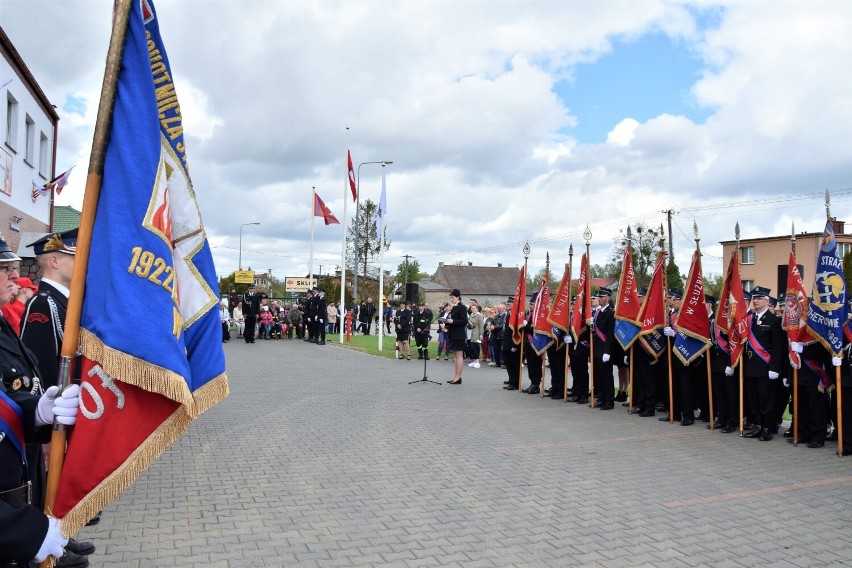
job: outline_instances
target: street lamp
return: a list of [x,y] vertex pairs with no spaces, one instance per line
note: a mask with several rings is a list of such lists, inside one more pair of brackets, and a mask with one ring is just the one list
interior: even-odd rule
[[249,223],[245,223],[240,226],[240,230],[239,251],[239,270],[242,270],[241,260],[242,246],[242,231],[244,226],[255,225],[260,225],[260,222],[253,222]]
[[[393,164],[393,161],[375,161],[363,162],[358,165],[356,179],[356,193],[357,191],[356,202],[355,233],[354,240],[354,254],[355,264],[353,272],[353,299],[357,304],[358,298],[358,287],[357,283],[358,261],[358,244],[359,216],[360,210],[359,206],[360,194],[360,169],[362,165],[373,164],[380,164],[383,166]],[[382,243],[382,236],[379,234],[380,247]]]

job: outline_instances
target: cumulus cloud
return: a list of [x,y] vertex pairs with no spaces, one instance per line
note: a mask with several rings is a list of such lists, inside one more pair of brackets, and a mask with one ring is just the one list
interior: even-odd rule
[[[655,225],[665,220],[662,210],[674,210],[675,257],[684,271],[690,256],[692,216],[702,229],[702,245],[709,256],[722,252],[716,242],[731,238],[735,221],[742,217],[745,238],[782,231],[787,220],[801,219],[801,230],[821,230],[819,200],[797,201],[794,214],[781,202],[759,205],[773,197],[849,187],[847,137],[852,121],[848,94],[852,88],[852,7],[832,2],[778,5],[740,2],[543,3],[498,3],[485,10],[476,3],[277,3],[242,1],[217,3],[159,2],[157,8],[184,115],[190,167],[220,274],[236,268],[240,223],[262,222],[244,231],[243,262],[278,274],[307,272],[311,187],[316,186],[328,206],[342,220],[345,194],[344,155],[350,147],[355,163],[392,159],[387,171],[391,259],[412,253],[430,271],[441,261],[517,265],[524,240],[533,242],[533,263],[565,255],[570,242],[578,248],[587,222],[593,232],[593,262],[604,263],[618,230],[639,219]],[[109,33],[111,0],[0,3],[0,22],[61,114],[58,165],[79,164],[61,199],[80,204]],[[574,81],[577,64],[591,64],[614,48],[651,33],[664,34],[694,53],[702,67],[688,95],[695,106],[712,110],[703,123],[665,110],[642,122],[626,114],[612,126],[603,144],[579,141],[572,131],[581,118],[555,92],[557,83]],[[315,258],[339,265],[341,228],[334,226],[315,231]],[[378,200],[380,167],[365,164],[360,174],[363,197]],[[706,210],[702,207],[749,200],[756,204],[756,214],[746,206]],[[840,217],[848,216],[848,196],[838,196],[833,211]],[[30,33],[37,19],[41,33]]]

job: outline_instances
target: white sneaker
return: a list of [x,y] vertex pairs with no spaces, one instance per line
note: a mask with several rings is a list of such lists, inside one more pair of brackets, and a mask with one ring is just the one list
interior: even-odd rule
[[490,367],[495,367],[496,365],[495,363],[491,362],[489,362],[488,365]]
[[475,363],[472,362],[467,365],[469,367],[474,367]]
[[480,363],[476,362],[475,361],[472,365],[471,363],[471,367],[476,368],[478,368],[477,369],[481,367]]

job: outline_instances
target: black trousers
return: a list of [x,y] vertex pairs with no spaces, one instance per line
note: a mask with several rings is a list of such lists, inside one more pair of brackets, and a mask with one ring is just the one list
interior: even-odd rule
[[542,357],[537,354],[530,344],[526,344],[524,347],[524,352],[527,363],[528,375],[532,386],[541,384],[543,374],[542,369],[542,364],[543,362]]
[[588,351],[581,348],[571,349],[570,357],[571,367],[571,372],[573,380],[572,394],[578,398],[585,398],[589,396],[589,366]]
[[256,316],[245,316],[245,321],[244,338],[246,343],[254,343],[255,330],[257,318]]
[[723,371],[713,371],[712,375],[714,410],[721,425],[738,428],[739,424],[739,379],[736,373],[730,377],[726,376]]
[[594,362],[594,393],[596,400],[600,400],[603,404],[614,403],[614,387],[613,364],[612,360],[603,363],[603,358],[595,357]]
[[425,358],[428,359],[428,352],[429,330],[418,333],[415,332],[414,336],[415,340],[415,344],[418,350],[423,352]]
[[776,387],[773,380],[770,380],[767,375],[757,377],[745,377],[745,388],[749,411],[749,418],[754,424],[764,428],[771,428],[778,425],[773,420],[773,413]]
[[641,345],[635,345],[632,348],[633,356],[634,392],[630,394],[633,398],[633,406],[648,411],[654,410],[656,402],[656,379],[655,381],[656,368],[652,366],[651,356],[647,352]]
[[563,346],[560,350],[555,347],[551,347],[547,350],[551,380],[551,384],[552,394],[556,394],[560,397],[564,395],[565,379],[565,365],[567,354],[567,346]]
[[514,350],[503,351],[504,359],[510,387],[519,387],[520,359],[520,353],[518,347]]
[[799,423],[798,430],[799,440],[806,442],[825,442],[829,417],[830,398],[827,392],[820,393],[817,385],[805,385],[799,384],[798,389],[799,398],[798,403],[798,417]]

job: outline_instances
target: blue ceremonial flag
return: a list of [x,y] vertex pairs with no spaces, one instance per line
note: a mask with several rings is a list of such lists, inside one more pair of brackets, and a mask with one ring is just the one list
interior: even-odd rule
[[[98,199],[95,208],[80,320],[80,343],[83,356],[81,410],[69,444],[54,511],[68,535],[128,487],[200,414],[228,395],[216,272],[189,172],[181,112],[173,76],[158,26],[158,19],[151,0],[133,0],[128,16]],[[121,20],[117,16],[112,39],[120,38]],[[92,218],[92,211],[84,205],[83,219]]]
[[828,349],[834,357],[839,357],[843,346],[843,326],[846,321],[846,299],[845,280],[842,268],[842,260],[839,256],[831,219],[827,219],[818,256],[810,306],[807,316],[808,332]]

